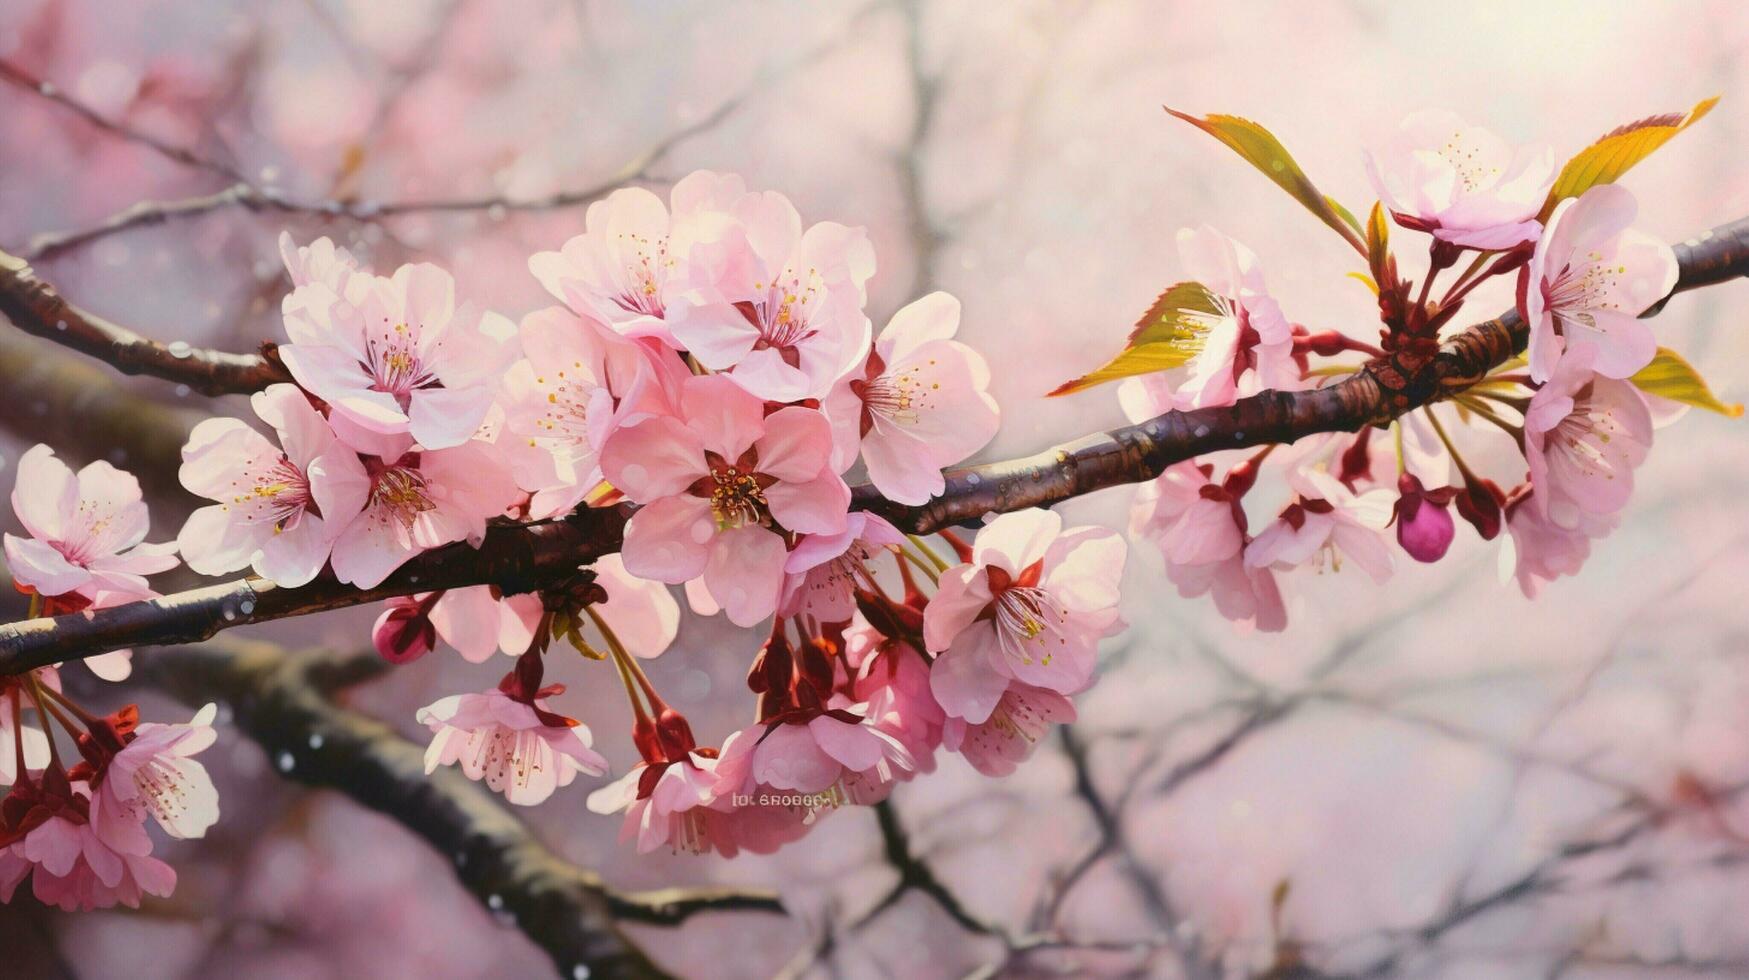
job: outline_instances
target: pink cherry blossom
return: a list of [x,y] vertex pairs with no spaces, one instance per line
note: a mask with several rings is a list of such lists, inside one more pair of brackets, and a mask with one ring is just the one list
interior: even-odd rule
[[216,705],[207,704],[186,724],[140,723],[125,746],[108,760],[91,796],[91,822],[99,837],[120,852],[145,853],[137,847],[123,846],[130,839],[144,841],[138,829],[148,813],[173,839],[201,838],[219,817],[219,796],[204,766],[191,758],[215,743]]
[[282,231],[278,240],[281,256],[294,286],[301,286],[311,283],[321,283],[337,294],[344,295],[346,284],[354,273],[360,270],[360,263],[347,249],[338,247],[327,237],[318,238],[306,246],[297,246],[289,232]]
[[874,251],[864,231],[827,221],[804,228],[796,208],[780,193],[746,193],[731,208],[732,225],[716,243],[694,247],[689,262],[689,288],[668,308],[668,324],[676,342],[709,369],[722,372],[761,399],[784,402],[826,397],[837,380],[862,363],[869,350],[871,325],[863,311],[865,287],[875,268]]
[[669,411],[669,389],[685,371],[675,354],[656,351],[618,336],[592,316],[580,316],[558,306],[524,316],[518,333],[526,359],[514,363],[501,381],[502,433],[499,443],[521,486],[534,492],[529,515],[537,519],[569,512],[603,481],[598,454],[608,435],[630,416]]
[[626,570],[640,577],[676,585],[703,575],[707,589],[735,624],[749,626],[770,615],[778,603],[787,553],[785,542],[774,526],[799,534],[839,534],[847,525],[849,487],[828,466],[832,443],[829,423],[817,410],[790,406],[764,417],[762,402],[722,376],[688,378],[680,393],[681,416],[645,418],[609,436],[600,460],[609,482],[642,506],[627,523],[623,552]]
[[592,812],[603,814],[625,812],[619,839],[623,843],[635,839],[638,853],[649,853],[665,845],[675,852],[685,851],[694,854],[715,852],[731,858],[739,852],[731,803],[717,791],[717,759],[711,754],[695,750],[677,761],[652,763],[642,761],[621,778],[591,793],[586,804]]
[[184,525],[177,542],[189,567],[205,575],[222,575],[250,565],[261,576],[282,586],[295,587],[311,581],[327,561],[335,538],[360,513],[372,483],[356,453],[336,439],[330,427],[296,386],[277,383],[251,397],[255,413],[278,432],[277,446],[238,419],[210,418],[196,426],[184,448],[180,480],[190,491],[219,503],[196,510]]
[[1378,196],[1400,225],[1431,233],[1441,241],[1475,249],[1500,250],[1537,239],[1540,229],[1535,219],[1556,176],[1553,149],[1539,143],[1515,149],[1485,128],[1471,126],[1451,112],[1424,109],[1405,118],[1396,133],[1378,152],[1365,153],[1366,171]]
[[1638,319],[1639,314],[1671,292],[1680,271],[1670,246],[1630,227],[1638,211],[1633,194],[1617,183],[1592,187],[1579,198],[1563,200],[1550,217],[1548,228],[1520,277],[1520,307],[1530,330],[1528,357],[1533,380],[1549,381],[1563,352],[1584,346],[1597,351],[1591,370],[1610,378],[1627,378],[1651,362],[1658,346],[1650,326]]
[[392,435],[406,432],[428,450],[458,446],[473,436],[493,402],[495,381],[514,353],[515,325],[495,313],[478,317],[456,310],[453,278],[437,266],[424,263],[402,267],[390,278],[357,273],[344,283],[344,294],[316,280],[300,286],[281,304],[289,341],[278,352],[297,383],[331,405],[336,416],[368,432]]
[[898,739],[910,754],[916,768],[895,773],[900,780],[907,779],[914,773],[934,771],[934,750],[941,744],[946,717],[930,687],[930,666],[920,651],[904,640],[883,637],[858,616],[845,635],[846,660],[853,669],[852,690],[856,698],[867,704],[867,714],[876,727]]
[[563,692],[559,687],[531,689],[527,683],[518,683],[520,667],[496,689],[481,693],[449,696],[419,710],[416,718],[435,733],[425,755],[426,772],[434,772],[438,766],[459,763],[465,776],[482,781],[516,805],[533,805],[543,802],[558,788],[570,784],[578,773],[600,776],[609,769],[606,760],[591,748],[592,736],[586,725],[550,712],[545,698]]
[[859,443],[870,481],[885,497],[903,504],[922,504],[945,488],[942,468],[962,461],[986,445],[999,427],[999,409],[987,391],[990,373],[980,354],[952,338],[959,326],[960,302],[948,293],[936,291],[900,309],[879,336],[863,370],[837,385],[824,409],[833,420],[838,449],[834,467],[842,472],[854,459]]
[[1072,723],[1076,718],[1076,711],[1069,698],[1055,691],[1011,681],[987,719],[975,724],[959,717],[947,717],[943,733],[943,747],[961,754],[977,770],[987,776],[997,777],[1009,775],[1028,757],[1053,724]]
[[1584,517],[1600,518],[1612,515],[1626,505],[1634,486],[1633,472],[1647,457],[1652,443],[1652,421],[1645,403],[1634,385],[1593,373],[1591,367],[1597,348],[1581,347],[1568,352],[1556,365],[1552,377],[1533,396],[1524,418],[1525,448],[1536,507],[1558,527],[1577,528]]
[[1245,543],[1243,512],[1220,484],[1212,481],[1212,466],[1188,460],[1169,466],[1161,476],[1139,488],[1131,508],[1130,529],[1132,536],[1155,542],[1169,564],[1207,564],[1238,556]]
[[1288,390],[1302,387],[1301,375],[1293,359],[1292,328],[1276,302],[1268,295],[1260,263],[1248,248],[1205,224],[1197,229],[1181,229],[1177,241],[1185,276],[1205,286],[1215,299],[1216,313],[1185,315],[1198,334],[1196,352],[1185,366],[1127,381],[1120,388],[1120,400],[1134,421],[1142,421],[1170,410],[1230,405],[1238,398],[1265,388]]
[[1287,569],[1310,563],[1338,571],[1343,557],[1349,558],[1376,582],[1386,581],[1392,570],[1392,559],[1383,533],[1391,518],[1392,496],[1388,490],[1377,489],[1357,495],[1324,470],[1294,470],[1291,479],[1297,496],[1243,551],[1246,566]]
[[688,260],[695,244],[727,234],[730,210],[745,194],[744,182],[738,177],[697,170],[671,189],[668,207],[652,192],[641,188],[623,188],[590,205],[585,216],[585,232],[565,242],[559,251],[539,252],[529,259],[529,270],[553,296],[565,302],[575,313],[601,319],[614,331],[626,337],[651,337],[671,343],[666,321],[668,309],[688,284]]
[[1083,689],[1091,679],[1099,639],[1123,628],[1116,602],[1127,549],[1122,538],[1110,530],[1091,526],[1064,530],[1060,514],[1034,509],[1001,515],[980,530],[974,542],[972,560],[941,573],[939,588],[925,611],[923,634],[928,649],[936,656],[930,676],[933,693],[948,714],[977,724],[986,720],[1012,679],[1067,694]]
[[76,474],[56,457],[49,446],[38,444],[18,458],[17,479],[11,498],[14,511],[29,537],[4,534],[4,549],[13,581],[46,597],[76,594],[90,601],[106,591],[133,597],[152,594],[144,577],[176,566],[175,543],[142,544],[150,522],[137,479],[104,461],[91,462]]
[[1592,540],[1602,538],[1617,526],[1617,515],[1596,516],[1580,512],[1574,527],[1563,527],[1548,518],[1545,507],[1535,500],[1537,493],[1527,486],[1513,495],[1506,507],[1506,535],[1500,555],[1500,572],[1502,581],[1515,577],[1526,598],[1536,598],[1544,584],[1562,576],[1577,575],[1590,553]]
[[854,704],[839,695],[827,710],[803,713],[798,717],[757,724],[732,734],[724,744],[717,770],[716,792],[722,795],[768,792],[791,793],[820,798],[813,810],[847,801],[846,781],[861,776],[889,782],[896,771],[913,769],[916,764],[901,741],[875,725],[866,713],[866,705]]
[[422,551],[464,539],[476,546],[483,540],[488,519],[502,515],[520,493],[492,444],[476,440],[453,448],[431,451],[408,451],[392,459],[372,456],[364,461],[371,482],[364,508],[335,539],[331,560],[336,578],[360,588],[373,588],[406,561]]
[[17,886],[29,875],[36,899],[66,911],[88,910],[121,904],[137,908],[143,895],[169,896],[177,880],[173,869],[150,854],[150,842],[141,831],[136,844],[125,851],[116,849],[104,840],[88,818],[92,801],[87,783],[70,780],[58,766],[52,766],[31,781],[15,784],[8,798],[7,817],[23,820],[17,827],[0,824],[0,903],[9,902]]
[[1220,613],[1243,629],[1253,628],[1262,632],[1278,632],[1286,628],[1286,611],[1282,595],[1273,570],[1266,566],[1247,565],[1239,552],[1227,558],[1208,563],[1186,565],[1167,562],[1166,575],[1184,598],[1194,598],[1209,594]]
[[880,516],[858,511],[849,515],[845,529],[837,534],[805,534],[787,558],[783,601],[779,606],[785,615],[807,614],[822,623],[843,623],[849,621],[856,610],[854,589],[866,587],[865,581],[872,574],[865,565],[880,554],[904,543],[905,536]]

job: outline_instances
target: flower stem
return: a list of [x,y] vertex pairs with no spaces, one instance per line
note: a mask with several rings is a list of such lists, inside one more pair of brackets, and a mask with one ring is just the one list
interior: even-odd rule
[[951,566],[932,549],[920,535],[906,535],[909,541],[934,565],[937,571],[945,571]]
[[902,573],[905,569],[905,562],[915,565],[933,584],[939,586],[939,573],[933,565],[906,548],[900,546],[898,553],[902,560],[900,565]]

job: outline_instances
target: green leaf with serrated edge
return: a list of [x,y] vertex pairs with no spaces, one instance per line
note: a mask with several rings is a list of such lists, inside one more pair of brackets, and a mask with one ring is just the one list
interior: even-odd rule
[[1651,363],[1631,377],[1630,381],[1646,393],[1669,400],[1719,413],[1731,418],[1741,417],[1744,410],[1742,404],[1723,403],[1712,393],[1704,380],[1692,366],[1677,353],[1666,348],[1659,348]]
[[1649,117],[1612,130],[1568,161],[1559,173],[1538,219],[1546,222],[1560,200],[1581,195],[1591,187],[1610,183],[1689,126],[1705,116],[1720,100],[1716,96],[1699,102],[1687,113],[1677,112]]
[[1098,370],[1065,383],[1048,394],[1052,397],[1073,393],[1105,382],[1180,367],[1200,352],[1209,329],[1224,314],[1223,303],[1204,286],[1195,282],[1182,282],[1168,287],[1139,319],[1122,352]]
[[1237,116],[1213,114],[1200,118],[1165,106],[1170,114],[1205,131],[1232,149],[1343,237],[1358,247],[1360,228],[1354,217],[1332,199],[1319,191],[1276,137],[1260,124]]

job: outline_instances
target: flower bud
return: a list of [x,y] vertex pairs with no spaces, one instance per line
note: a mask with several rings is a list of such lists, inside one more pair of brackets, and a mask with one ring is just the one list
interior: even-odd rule
[[1455,498],[1455,507],[1459,514],[1474,527],[1484,540],[1491,540],[1498,535],[1502,526],[1502,506],[1505,501],[1505,495],[1493,481],[1466,473],[1466,486]]
[[424,604],[414,597],[399,597],[389,600],[387,607],[375,622],[372,631],[373,646],[382,658],[393,664],[404,664],[417,660],[436,647],[437,633]]
[[1451,487],[1427,492],[1416,477],[1406,473],[1399,477],[1400,497],[1394,508],[1398,539],[1405,552],[1418,561],[1429,563],[1437,561],[1445,555],[1455,535],[1454,521],[1445,507],[1455,492]]

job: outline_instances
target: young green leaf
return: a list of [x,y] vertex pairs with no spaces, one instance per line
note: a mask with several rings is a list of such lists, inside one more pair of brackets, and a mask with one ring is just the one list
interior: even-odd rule
[[1646,393],[1684,404],[1713,411],[1732,418],[1741,417],[1744,410],[1742,405],[1721,402],[1710,390],[1702,377],[1687,361],[1674,351],[1661,347],[1651,363],[1633,376],[1630,381]]
[[1360,236],[1360,227],[1353,215],[1332,199],[1319,192],[1291,155],[1274,135],[1258,123],[1236,116],[1213,114],[1200,118],[1165,106],[1168,113],[1201,129],[1231,148],[1358,249],[1364,249]]
[[1086,375],[1065,383],[1048,394],[1052,397],[1078,392],[1105,382],[1182,366],[1201,351],[1209,330],[1225,313],[1223,303],[1199,282],[1183,282],[1167,287],[1138,321],[1124,349],[1104,366]]
[[1649,117],[1612,130],[1568,161],[1558,175],[1540,215],[1540,220],[1546,221],[1561,200],[1578,196],[1591,187],[1614,182],[1624,173],[1689,126],[1705,116],[1720,101],[1718,96],[1700,102],[1687,112],[1670,113]]

